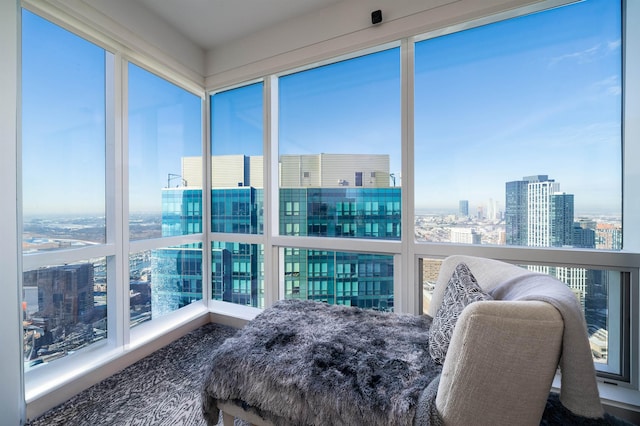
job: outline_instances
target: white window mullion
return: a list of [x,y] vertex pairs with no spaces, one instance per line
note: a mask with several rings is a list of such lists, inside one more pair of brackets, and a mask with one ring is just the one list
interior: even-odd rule
[[[112,181],[115,189],[113,198],[108,197],[107,201],[108,211],[113,213],[115,241],[116,245],[116,254],[108,263],[108,277],[111,278],[107,292],[108,320],[108,338],[118,346],[123,346],[129,344],[130,339],[129,330],[130,314],[129,301],[129,215],[128,140],[128,63],[119,53],[116,59],[116,90],[117,102],[115,102],[116,128],[113,155],[118,161],[107,167],[107,182]],[[109,204],[110,199],[112,203],[111,208]]]
[[[21,237],[19,232],[22,228],[21,159],[20,113],[21,109],[20,86],[20,42],[21,20],[18,2],[0,2],[0,45],[4,66],[0,68],[0,91],[3,95],[0,104],[0,148],[3,154],[0,160],[0,176],[2,180],[2,198],[6,203],[3,212],[3,219],[0,223],[1,243],[0,269],[4,280],[2,297],[0,299],[0,311],[3,315],[0,325],[0,357],[2,361],[0,368],[4,396],[0,400],[0,411],[3,420],[9,424],[21,424],[25,419],[24,407],[23,350],[22,313],[20,309],[22,298]],[[18,199],[17,207],[13,202]]]
[[[640,253],[640,173],[638,169],[637,162],[640,157],[640,88],[640,27],[636,24],[640,19],[640,2],[634,1],[624,1],[623,6],[623,94],[623,177],[623,248],[625,252]],[[635,389],[640,389],[640,286],[638,274],[632,274],[631,290],[630,313],[632,319],[630,323],[630,374],[632,385]]]
[[269,307],[283,296],[279,273],[279,249],[273,245],[273,237],[279,235],[279,185],[278,156],[279,152],[278,143],[278,78],[273,75],[264,79],[263,116],[263,127],[264,143],[263,147],[264,157],[264,209],[265,213],[264,228],[264,308]]
[[205,94],[202,106],[202,137],[203,141],[202,146],[203,165],[202,176],[202,230],[203,234],[202,249],[203,253],[202,258],[202,289],[203,293],[202,296],[206,306],[211,308],[212,290],[212,246],[211,223],[211,198],[212,187],[211,178],[212,174],[211,147],[211,124],[210,120],[211,102],[211,95]]
[[415,204],[414,199],[414,128],[414,41],[405,39],[401,45],[401,99],[402,163],[401,176],[402,196],[401,200],[402,204],[401,213],[402,245],[401,266],[400,271],[394,268],[394,311],[416,314],[420,313],[420,299],[419,294],[422,290],[418,288],[417,269],[417,260],[415,256],[414,215]]

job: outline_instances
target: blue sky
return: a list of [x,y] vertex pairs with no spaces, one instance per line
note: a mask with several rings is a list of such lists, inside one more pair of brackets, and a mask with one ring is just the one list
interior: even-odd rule
[[[416,207],[457,210],[459,199],[469,199],[471,209],[492,199],[504,204],[504,183],[534,174],[546,174],[560,183],[562,190],[575,195],[577,213],[605,211],[619,214],[621,198],[620,119],[621,114],[620,15],[618,1],[590,0],[577,4],[420,42],[416,45],[415,142]],[[25,212],[104,210],[104,166],[104,85],[105,51],[25,11],[23,18],[23,156]],[[400,175],[400,56],[398,48],[280,78],[279,153],[371,153],[391,155],[391,171]],[[133,65],[130,68],[130,193],[132,210],[158,210],[160,193],[168,173],[180,173],[180,157],[200,153],[199,115],[200,99]],[[213,154],[262,155],[262,84],[254,85],[217,94],[213,98]]]
[[68,209],[80,212],[104,212],[105,158],[105,51],[53,25],[29,12],[23,12],[22,63],[22,121],[23,191],[24,214],[59,213]]
[[[452,195],[476,205],[492,198],[504,203],[504,182],[544,173],[561,184],[561,190],[575,195],[576,212],[598,211],[619,212],[621,165],[620,151],[621,89],[619,5],[611,0],[585,2],[494,24],[422,42],[416,46],[416,110],[415,153],[417,189],[424,188],[423,197],[416,196],[416,206],[426,206],[431,198],[442,202],[442,207],[458,205]],[[441,182],[441,185],[419,187],[421,182]]]
[[[133,64],[129,64],[129,178],[130,212],[161,212],[161,188],[167,187],[169,174],[181,175],[181,158],[189,156],[200,156],[202,151],[201,116],[202,99],[176,86]],[[170,186],[175,186],[180,181],[172,181]]]

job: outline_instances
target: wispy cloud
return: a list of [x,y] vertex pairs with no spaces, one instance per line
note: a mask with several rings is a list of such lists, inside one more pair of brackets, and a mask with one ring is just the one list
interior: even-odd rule
[[578,51],[568,53],[551,58],[549,62],[549,67],[552,67],[561,62],[570,61],[580,63],[589,63],[618,50],[621,46],[621,39],[614,40],[604,43],[599,43],[591,47]]
[[618,96],[622,94],[622,89],[619,76],[617,75],[612,75],[602,80],[595,82],[593,86],[597,89],[603,90],[605,94],[609,95]]
[[579,51],[569,53],[555,57],[550,60],[549,66],[552,67],[556,65],[561,62],[568,61],[574,61],[580,63],[585,63],[592,62],[599,54],[602,51],[603,47],[601,43],[599,43],[592,47]]
[[620,48],[621,46],[621,39],[616,39],[618,40],[611,41],[607,43],[607,47],[609,51],[614,51]]

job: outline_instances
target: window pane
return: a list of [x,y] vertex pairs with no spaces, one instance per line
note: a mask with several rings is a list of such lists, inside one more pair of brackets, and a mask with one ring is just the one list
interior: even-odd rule
[[[625,286],[628,286],[628,274],[620,271],[556,266],[534,265],[519,265],[532,271],[547,274],[566,284],[575,294],[583,310],[588,329],[589,339],[595,364],[598,371],[619,375],[625,374],[622,369],[623,361],[623,343],[625,339],[623,328]],[[421,266],[421,279],[423,314],[427,313],[442,261],[443,260],[424,258],[420,260]]]
[[423,241],[612,249],[621,250],[621,20],[620,1],[588,0],[583,2],[423,41],[415,45],[415,120],[416,238]]
[[226,232],[252,234],[262,234],[264,225],[263,208],[263,83],[258,83],[227,91],[211,95],[211,118],[212,138],[211,142],[212,160],[212,232]]
[[24,239],[23,250],[27,252],[81,247],[85,245],[105,242],[105,140],[106,64],[112,55],[99,47],[23,9],[22,19],[22,174]]
[[388,311],[393,311],[394,291],[393,282],[394,260],[392,255],[381,255],[362,253],[340,252],[299,249],[285,249],[280,252],[284,259],[284,265],[292,265],[292,268],[285,268],[283,280],[284,284],[285,299],[315,300],[332,304],[337,304]]
[[23,340],[25,369],[53,361],[107,337],[107,312],[106,293],[107,289],[106,258],[100,258],[71,264],[47,266],[23,272]]
[[332,237],[400,239],[400,202],[401,198],[400,165],[400,64],[399,49],[395,48],[281,77],[279,85],[280,234],[287,235],[326,236]]
[[226,242],[212,242],[212,299],[260,308],[264,308],[264,246],[260,244],[253,244]]
[[129,259],[130,281],[130,327],[135,326],[150,319],[154,319],[202,299],[202,245],[197,243],[138,252],[130,254]]
[[201,106],[202,102],[200,98],[129,62],[128,126],[129,130],[129,219],[131,240],[198,233],[202,232],[201,217],[201,208],[196,208],[192,203],[198,204],[198,190],[201,198],[202,184],[202,131]]

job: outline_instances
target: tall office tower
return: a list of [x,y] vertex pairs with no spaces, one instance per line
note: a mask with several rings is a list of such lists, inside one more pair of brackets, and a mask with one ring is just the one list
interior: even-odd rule
[[491,220],[497,220],[501,219],[501,215],[498,201],[493,199],[494,198],[490,198],[487,203],[486,218],[486,219]]
[[[280,234],[284,235],[346,237],[400,240],[401,196],[401,187],[390,187],[389,157],[385,155],[320,154],[316,155],[286,155],[280,157]],[[390,311],[393,307],[393,257],[386,255],[361,254],[298,249],[285,249],[284,289],[286,298],[307,299]]]
[[574,228],[574,194],[555,193],[551,195],[550,215],[551,227],[551,237],[550,246],[556,247],[569,246],[573,246]]
[[506,182],[505,199],[505,241],[507,245],[519,245],[523,246],[527,245],[527,190],[528,182],[523,180],[521,181]]
[[546,175],[525,176],[521,181],[512,181],[506,183],[505,199],[506,243],[510,245],[521,245],[543,247],[551,247],[572,246],[574,233],[573,225],[574,209],[574,195],[559,192],[560,185]]
[[178,247],[170,247],[154,250],[151,259],[151,267],[154,272],[151,287],[151,314],[154,318],[176,310],[202,298],[202,253],[201,244],[189,244]]
[[[505,215],[507,222],[507,244],[523,245],[539,247],[552,247],[573,246],[576,238],[580,239],[580,243],[588,244],[588,230],[581,229],[577,231],[574,227],[574,195],[559,192],[560,185],[546,175],[525,176],[521,181],[506,182],[506,206]],[[588,277],[587,270],[583,268],[560,267],[541,265],[530,265],[529,269],[533,271],[552,275],[568,285],[576,294],[584,307],[585,301]]]
[[469,201],[467,200],[460,200],[459,203],[459,216],[462,217],[468,217],[469,215]]
[[61,328],[72,327],[92,317],[94,304],[93,287],[93,265],[88,263],[47,267],[24,272],[23,279],[25,287],[38,287],[38,309],[35,315],[43,321],[51,328],[63,327]]
[[[318,155],[282,155],[280,166],[280,211],[279,226],[281,235],[400,239],[401,187],[390,187],[389,158],[385,155],[318,154]],[[393,308],[393,256],[284,248],[282,264],[285,298],[307,299],[388,310]],[[262,177],[262,157],[240,156],[212,156],[211,226],[213,232],[261,234],[264,225]],[[264,279],[262,265],[264,254],[262,245],[222,242],[212,242],[212,292],[215,299],[258,307],[263,307],[263,296],[260,292]],[[202,254],[200,247],[179,247],[154,251],[156,271],[152,286],[152,304],[161,305],[151,310],[159,313],[164,309],[172,310],[196,300],[201,284],[201,271],[195,267],[195,259]],[[178,235],[200,232],[202,217],[201,157],[187,157],[183,159],[182,186],[163,190],[163,236]],[[187,275],[179,282],[177,271]]]
[[[547,180],[543,181],[530,181],[527,186],[527,245],[534,247],[547,247],[552,246],[552,228],[555,219],[552,215],[552,195],[559,191],[559,184],[552,180]],[[573,222],[573,216],[570,221]]]
[[106,317],[106,312],[95,313],[93,288],[94,282],[94,269],[92,263],[81,263],[35,269],[23,273],[23,282],[26,290],[37,288],[37,307],[26,307],[31,315],[25,319],[25,358],[33,360],[44,354],[52,358],[82,346],[92,341],[95,336],[94,323],[100,320],[101,315]]

